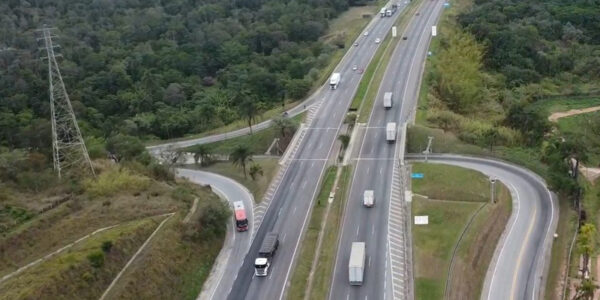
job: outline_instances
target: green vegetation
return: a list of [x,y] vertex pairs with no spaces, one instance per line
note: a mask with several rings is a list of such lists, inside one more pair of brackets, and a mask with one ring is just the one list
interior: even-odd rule
[[264,159],[254,159],[254,163],[260,165],[263,171],[263,176],[257,176],[255,180],[251,178],[245,178],[237,167],[233,166],[230,162],[216,162],[208,166],[199,168],[201,170],[216,173],[233,179],[245,186],[252,194],[256,202],[262,201],[262,199],[272,179],[277,173],[279,169],[278,158],[266,158]]
[[[207,153],[212,154],[229,154],[237,147],[241,145],[248,146],[253,154],[261,155],[265,153],[276,138],[280,138],[280,148],[283,153],[287,145],[291,140],[300,122],[305,115],[304,113],[293,118],[274,118],[275,125],[273,126],[250,135],[246,135],[222,141],[207,144],[188,147],[186,151],[194,152],[199,148],[206,149]],[[278,151],[272,150],[274,154]]]
[[[69,177],[64,181],[33,191],[12,180],[9,173],[0,174],[7,177],[1,184],[3,207],[2,213],[3,229],[0,244],[3,254],[0,260],[0,276],[5,275],[82,237],[101,228],[126,222],[143,222],[151,217],[171,212],[178,213],[170,230],[169,241],[158,250],[173,256],[167,265],[157,258],[145,266],[156,272],[155,276],[147,276],[142,279],[147,285],[162,289],[162,296],[180,298],[177,293],[187,284],[187,289],[199,290],[206,275],[185,281],[185,270],[209,270],[219,250],[224,238],[225,223],[229,220],[229,208],[206,188],[201,188],[186,182],[175,182],[169,170],[154,162],[143,165],[145,155],[137,155],[132,159],[122,159],[117,165],[112,161],[95,160],[94,164],[98,177],[94,179]],[[114,228],[119,233],[113,236],[103,232],[89,239],[96,246],[79,249],[77,245],[52,259],[15,276],[1,285],[4,299],[24,299],[45,297],[56,298],[72,297],[83,298],[98,298],[117,273],[150,233],[145,231],[142,235],[136,230],[117,230],[126,225],[120,225]],[[181,224],[180,215],[186,215],[194,198],[199,199],[194,221],[186,224]],[[33,168],[31,159],[26,158],[19,163],[23,168]],[[147,227],[150,231],[157,223],[152,220],[153,227]],[[204,249],[201,253],[189,249]],[[49,273],[45,268],[53,269]],[[35,285],[28,284],[35,281]]]
[[[142,244],[156,226],[156,221],[147,218],[137,221],[132,221],[97,234],[50,258],[30,268],[1,284],[3,292],[0,299],[60,298],[66,296],[82,299],[87,298],[98,298],[120,269]],[[104,240],[115,240],[114,248],[108,253],[102,251],[101,246]],[[65,280],[70,280],[69,284],[65,284]]]
[[557,126],[561,134],[577,141],[584,150],[585,148],[586,159],[581,161],[587,165],[585,166],[596,167],[600,166],[600,111],[566,117],[559,119]]
[[[330,168],[326,174],[325,180],[312,214],[310,224],[304,241],[308,241],[309,233],[311,238],[309,243],[303,243],[299,260],[295,269],[293,276],[292,285],[287,295],[292,299],[304,299],[305,295],[310,299],[326,299],[331,285],[331,280],[337,252],[338,240],[345,204],[347,200],[349,190],[352,178],[351,177],[352,172],[351,167],[347,166],[342,169],[337,188],[334,200],[331,204],[327,219],[323,223],[324,213],[327,205],[327,201],[335,175],[335,168]],[[315,257],[316,245],[319,232],[322,232],[323,236],[322,245],[318,254],[319,258],[315,269],[311,270],[312,263]],[[313,277],[311,289],[307,291],[308,277],[311,272]],[[329,188],[325,188],[330,180]],[[324,224],[324,228],[320,226]]]
[[333,202],[331,206],[329,215],[324,229],[323,242],[319,256],[319,261],[317,268],[314,272],[313,286],[310,299],[326,299],[331,287],[331,280],[337,254],[338,239],[340,234],[341,225],[343,220],[343,214],[349,192],[352,179],[352,170],[350,166],[344,166],[338,184],[339,189],[337,191]]
[[[594,113],[586,116],[592,121],[582,121],[572,117],[559,120],[558,130],[553,130],[547,119],[550,112],[597,105],[599,66],[597,53],[600,49],[600,40],[598,34],[598,19],[591,16],[598,13],[598,6],[586,1],[515,1],[509,0],[483,1],[459,0],[453,2],[451,8],[445,10],[440,22],[438,37],[432,41],[432,56],[428,58],[417,115],[418,125],[409,130],[409,152],[423,151],[428,136],[434,136],[433,151],[475,154],[495,156],[526,167],[543,176],[551,187],[560,197],[559,235],[554,241],[550,276],[546,291],[548,297],[559,297],[559,281],[565,272],[566,255],[576,224],[576,214],[569,206],[578,198],[581,181],[573,175],[578,163],[597,164],[600,159],[597,154],[597,134],[592,134],[597,118]],[[586,189],[582,199],[589,199],[587,194],[596,192]],[[570,164],[574,159],[575,167]]]
[[468,201],[485,202],[490,200],[490,183],[489,178],[476,171],[455,167],[439,164],[415,164],[413,167],[413,172],[422,173],[426,176],[423,180],[417,179],[412,179],[412,191],[417,194],[426,195],[432,199],[439,199],[455,201]]
[[[490,184],[487,177],[475,171],[447,165],[418,163],[413,165],[413,172],[425,173],[424,179],[412,179],[413,192],[428,197],[414,196],[412,206],[413,215],[429,215],[429,225],[413,225],[415,273],[416,299],[440,299],[444,297],[444,289],[448,290],[450,299],[478,299],[481,291],[487,268],[492,257],[498,240],[510,215],[511,205],[510,193],[504,185],[497,183],[495,204],[490,204]],[[455,247],[457,247],[456,254],[450,276],[448,272]],[[465,193],[464,186],[469,186],[469,193]],[[450,286],[445,288],[448,277]],[[464,235],[459,239],[464,230]]]
[[[364,5],[364,1],[290,2],[275,0],[260,2],[213,3],[209,1],[191,2],[180,0],[167,3],[147,2],[99,4],[82,1],[62,1],[32,5],[2,3],[0,10],[7,12],[0,20],[3,25],[4,47],[0,79],[0,98],[8,100],[1,103],[0,111],[2,122],[0,133],[3,146],[49,149],[49,131],[48,110],[41,105],[47,101],[47,86],[41,73],[43,63],[29,58],[39,47],[31,33],[49,19],[60,31],[63,74],[85,136],[105,137],[120,133],[147,138],[171,138],[213,129],[240,119],[251,120],[262,112],[284,104],[286,100],[298,100],[305,96],[338,49],[344,49],[347,37],[342,33],[328,32],[329,22],[353,5]],[[356,30],[353,25],[347,33],[351,34]],[[319,39],[326,34],[334,35],[326,39]],[[18,14],[23,21],[15,19]]]
[[[317,244],[319,235],[322,230],[323,220],[327,208],[329,195],[332,190],[336,175],[337,167],[330,167],[324,175],[322,186],[312,209],[311,218],[303,238],[302,246],[292,278],[292,284],[288,293],[290,299],[305,299],[307,292],[308,285],[309,275],[311,272],[312,264],[316,254]],[[317,275],[313,273],[313,276]]]

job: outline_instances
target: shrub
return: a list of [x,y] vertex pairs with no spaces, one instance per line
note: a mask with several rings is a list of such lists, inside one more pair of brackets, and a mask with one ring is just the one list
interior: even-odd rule
[[208,201],[208,205],[204,207],[200,215],[199,222],[200,228],[200,232],[199,237],[202,239],[211,239],[220,236],[224,234],[226,229],[226,223],[231,213],[228,206],[223,201],[219,200],[213,200],[209,202]]
[[107,241],[103,241],[101,245],[101,248],[104,253],[108,253],[112,249],[113,245],[112,241],[108,240]]
[[144,176],[133,174],[127,169],[114,167],[99,175],[95,180],[89,179],[85,181],[86,192],[91,196],[108,196],[116,194],[118,192],[125,190],[135,192],[139,192],[145,190],[150,184],[150,179]]
[[104,253],[100,251],[96,251],[94,252],[89,254],[87,257],[92,267],[97,268],[99,268],[103,266],[104,262]]
[[171,197],[176,200],[187,202],[192,202],[194,198],[194,194],[192,190],[190,188],[182,186],[177,186],[176,188],[171,191]]

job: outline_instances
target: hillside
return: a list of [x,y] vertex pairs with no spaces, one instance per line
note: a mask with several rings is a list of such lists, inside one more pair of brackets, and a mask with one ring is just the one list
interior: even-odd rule
[[[183,181],[176,182],[168,170],[158,171],[135,161],[114,162],[98,160],[93,163],[98,174],[97,179],[73,178],[32,191],[15,182],[7,181],[0,182],[0,279],[33,261],[33,266],[0,281],[0,299],[59,299],[63,298],[98,299],[119,271],[163,220],[165,224],[119,282],[143,290],[115,288],[110,297],[133,299],[140,295],[158,295],[172,299],[195,299],[223,242],[226,224],[229,220],[229,208],[209,190]],[[199,205],[188,223],[182,221],[189,211],[196,197]],[[142,259],[144,268],[138,270],[135,266]],[[41,263],[34,262],[43,257]]]
[[202,132],[245,118],[252,119],[263,111],[303,97],[321,75],[319,71],[329,64],[333,51],[344,46],[344,36],[332,36],[319,40],[325,34],[331,20],[357,1],[337,0],[328,1],[282,0],[241,1],[183,0],[165,1],[58,0],[54,1],[1,1],[0,6],[0,91],[0,147],[48,149],[50,133],[47,74],[47,66],[40,58],[46,54],[37,47],[35,30],[46,24],[56,29],[61,71],[84,134],[90,143],[100,143],[109,136],[120,133],[147,139],[164,139]]

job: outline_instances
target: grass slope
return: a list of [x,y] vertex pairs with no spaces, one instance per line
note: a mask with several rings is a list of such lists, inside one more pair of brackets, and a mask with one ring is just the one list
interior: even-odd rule
[[[413,225],[413,257],[415,265],[415,299],[443,299],[452,256],[455,246],[457,249],[454,266],[451,271],[449,293],[450,299],[475,299],[479,297],[487,269],[499,238],[510,215],[511,204],[509,191],[500,183],[496,188],[497,204],[488,204],[490,188],[487,176],[475,171],[447,165],[418,163],[413,165],[413,172],[425,173],[424,179],[412,179],[413,192],[438,200],[432,200],[417,196],[413,198],[412,209],[413,215],[429,215],[429,225]],[[461,241],[457,246],[460,236],[473,216],[475,216],[471,224],[467,229]]]

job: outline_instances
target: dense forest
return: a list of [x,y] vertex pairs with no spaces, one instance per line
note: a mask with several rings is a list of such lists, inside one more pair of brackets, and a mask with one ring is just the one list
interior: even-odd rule
[[136,136],[143,139],[171,138],[204,131],[282,104],[286,100],[303,98],[319,75],[319,69],[327,64],[334,48],[343,44],[328,44],[318,41],[328,27],[328,21],[355,3],[347,0],[256,0],[234,1],[198,0],[110,0],[77,1],[55,0],[9,0],[0,2],[0,120],[0,146],[8,148],[30,148],[47,153],[50,146],[50,133],[47,66],[41,59],[45,54],[36,40],[35,30],[46,24],[54,28],[61,58],[58,62],[83,134],[91,144],[103,144],[104,140],[117,134]]
[[[583,162],[588,163],[580,153],[589,152],[598,147],[591,140],[577,134],[566,139],[554,130],[545,112],[539,108],[546,102],[564,99],[572,100],[597,98],[600,94],[600,0],[455,0],[440,19],[440,37],[432,42],[432,52],[425,80],[429,87],[428,92],[422,96],[427,104],[421,110],[421,115],[428,126],[436,127],[454,135],[463,142],[484,147],[491,153],[499,146],[500,156],[513,158],[528,152],[530,162],[537,159],[549,167],[550,183],[555,190],[573,195],[578,191],[576,182],[566,177],[569,171],[566,157],[580,156]],[[588,124],[589,129],[600,128],[600,118],[590,118]]]

